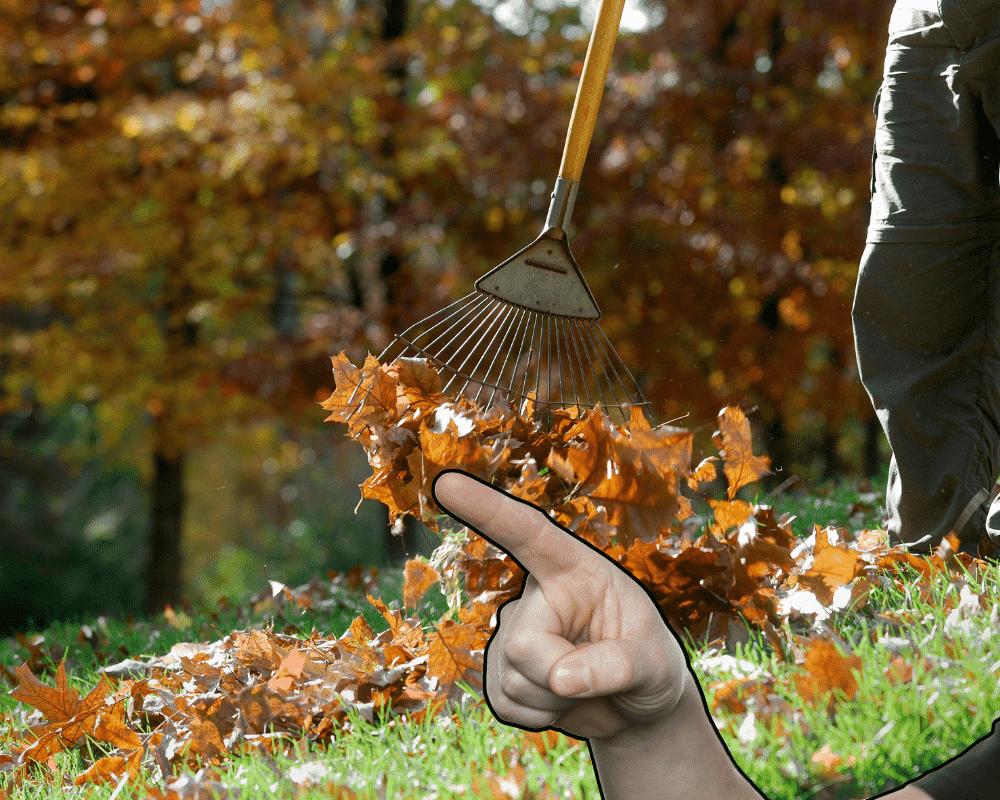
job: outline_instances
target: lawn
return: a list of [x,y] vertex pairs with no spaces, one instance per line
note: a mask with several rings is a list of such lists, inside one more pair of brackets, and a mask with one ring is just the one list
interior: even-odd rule
[[[952,757],[986,733],[1000,710],[998,635],[1000,580],[995,563],[975,575],[962,574],[929,582],[909,567],[871,592],[865,607],[837,612],[821,634],[858,658],[854,696],[838,698],[833,712],[799,692],[799,664],[778,659],[771,646],[754,632],[731,652],[719,652],[685,636],[685,645],[724,741],[744,771],[774,800],[866,797],[902,783]],[[498,723],[470,685],[465,696],[453,713],[428,716],[418,722],[381,715],[372,724],[353,714],[349,733],[339,733],[327,747],[299,740],[287,748],[232,757],[187,780],[189,797],[346,797],[369,798],[522,797],[599,798],[586,743],[557,734],[533,734]],[[0,642],[0,662],[9,669],[30,658],[50,684],[56,662],[64,655],[71,684],[83,694],[97,683],[102,664],[161,655],[179,642],[214,641],[237,629],[268,628],[304,638],[314,631],[341,636],[359,613],[379,632],[387,624],[358,589],[342,592],[327,610],[232,602],[221,608],[138,620],[76,620]],[[801,536],[815,521],[857,529],[878,526],[878,500],[846,484],[814,488],[810,494],[784,494],[774,500],[779,511],[797,516],[794,528]],[[0,780],[10,798],[148,797],[145,785],[74,786],[72,781],[104,746],[89,740],[80,747],[56,755],[54,765],[36,767],[39,780],[12,787],[5,775]],[[0,695],[0,751],[8,749],[12,734],[24,729],[29,709],[6,694]],[[384,569],[367,588],[389,603],[402,597],[402,572]],[[420,618],[438,619],[447,604],[435,588],[420,602]],[[150,786],[161,785],[154,770],[146,772]]]

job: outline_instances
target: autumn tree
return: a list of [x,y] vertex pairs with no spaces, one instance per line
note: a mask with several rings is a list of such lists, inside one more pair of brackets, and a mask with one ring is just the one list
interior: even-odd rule
[[364,348],[366,316],[353,304],[344,258],[370,184],[361,159],[370,134],[350,103],[355,88],[363,89],[366,69],[349,70],[364,42],[346,34],[365,23],[364,15],[342,16],[324,6],[237,2],[233,4],[97,2],[72,4],[5,4],[2,26],[7,46],[0,81],[4,104],[0,132],[6,145],[0,170],[4,213],[0,275],[4,408],[79,400],[96,405],[108,447],[139,417],[148,433],[151,505],[148,604],[153,609],[178,599],[185,464],[192,450],[230,421],[268,413],[307,415],[326,380],[325,358],[338,346]]
[[[0,4],[0,141],[0,273],[2,408],[80,400],[94,405],[109,447],[137,419],[148,435],[152,536],[150,606],[176,599],[186,459],[227,422],[267,413],[299,418],[316,413],[317,390],[329,389],[325,357],[343,348],[356,358],[380,349],[388,335],[466,291],[474,279],[536,234],[544,215],[587,42],[589,19],[575,6],[509,8],[463,0],[388,0],[380,4],[88,0],[7,2]],[[660,419],[684,415],[697,428],[728,401],[757,406],[773,437],[767,447],[782,465],[781,432],[819,428],[832,454],[846,419],[872,414],[854,373],[848,310],[867,212],[872,98],[878,82],[889,4],[840,0],[820,5],[791,0],[658,3],[643,4],[648,23],[621,33],[577,208],[573,247],[604,311],[604,327],[640,379]]]

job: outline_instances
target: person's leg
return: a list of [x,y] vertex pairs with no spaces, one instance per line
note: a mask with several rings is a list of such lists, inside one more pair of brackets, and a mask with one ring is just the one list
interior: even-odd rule
[[970,553],[984,529],[987,497],[981,495],[968,514],[964,513],[979,491],[991,485],[998,469],[997,446],[1000,441],[995,374],[988,364],[999,329],[993,320],[1000,301],[1000,265],[996,261],[999,246],[996,239],[978,238],[956,242],[869,242],[864,251],[855,295],[853,321],[860,375],[892,448],[887,496],[889,543],[904,543],[916,552],[929,552],[954,528]]
[[974,553],[984,528],[987,493],[997,473],[1000,442],[1000,411],[994,353],[998,332],[996,309],[1000,304],[997,250],[1000,192],[997,168],[1000,149],[976,92],[962,68],[973,41],[957,23],[969,20],[950,0],[939,15],[925,0],[898,0],[893,10],[883,83],[879,96],[873,166],[871,223],[857,283],[852,313],[859,370],[893,451],[886,497],[890,542],[907,544],[916,552],[930,552],[950,530],[956,530],[966,551]]
[[[990,121],[996,142],[1000,142],[1000,4],[994,0],[960,0],[963,23],[972,32],[978,31],[974,45],[967,54],[964,66],[968,79],[980,98],[985,116]],[[986,532],[996,548],[1000,549],[1000,495],[990,505],[986,525]],[[988,363],[994,374],[1000,374],[1000,358],[998,354],[998,347],[994,346],[987,355]],[[993,295],[998,299],[993,308],[995,313],[993,331],[1000,331],[1000,291]],[[1000,272],[1000,255],[993,265],[994,275]]]

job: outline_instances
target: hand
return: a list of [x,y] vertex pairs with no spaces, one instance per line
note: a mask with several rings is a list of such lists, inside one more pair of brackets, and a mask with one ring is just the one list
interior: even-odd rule
[[500,721],[530,730],[554,728],[578,739],[611,739],[664,721],[674,710],[689,681],[693,681],[682,646],[646,589],[614,560],[556,523],[538,507],[502,492],[459,470],[441,472],[432,485],[432,495],[442,509],[507,553],[528,573],[521,596],[499,607],[497,628],[486,646],[484,686],[488,706]]

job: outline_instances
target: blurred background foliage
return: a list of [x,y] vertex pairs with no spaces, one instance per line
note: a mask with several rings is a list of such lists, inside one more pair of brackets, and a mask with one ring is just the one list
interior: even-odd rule
[[[331,388],[328,356],[344,348],[355,361],[387,344],[392,333],[469,290],[474,279],[535,236],[544,217],[594,10],[593,4],[549,0],[0,0],[0,629],[76,614],[127,611],[257,592],[268,578],[293,582],[319,571],[428,552],[432,544],[419,529],[390,536],[383,509],[366,503],[353,513],[367,465],[315,405]],[[868,214],[873,99],[879,83],[891,0],[669,0],[629,1],[576,212],[573,247],[605,315],[603,325],[655,404],[655,420],[677,419],[697,432],[707,454],[717,408],[734,401],[747,408],[783,478],[876,473],[884,456],[880,430],[856,376],[849,309]]]

